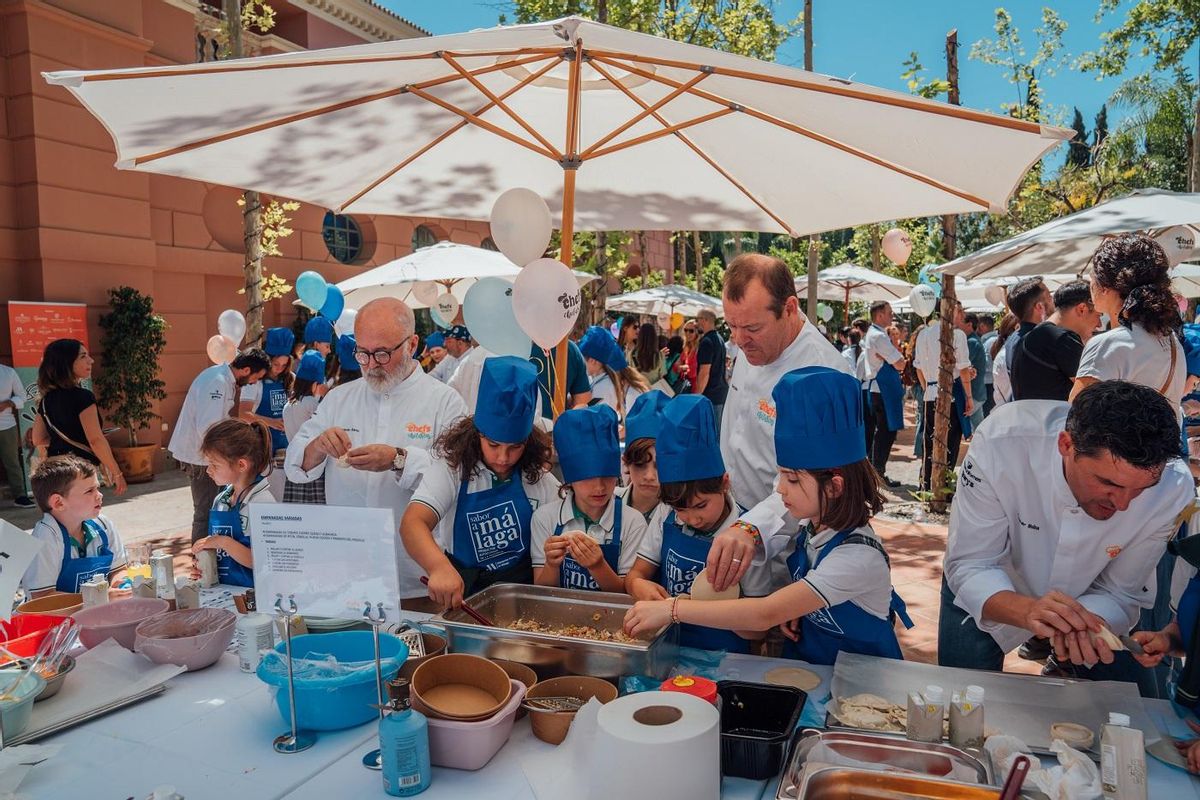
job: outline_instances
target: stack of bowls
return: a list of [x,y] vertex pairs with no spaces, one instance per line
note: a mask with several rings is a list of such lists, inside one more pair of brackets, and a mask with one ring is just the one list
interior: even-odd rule
[[[601,703],[608,703],[617,697],[618,691],[615,685],[605,680],[593,677],[572,675],[553,678],[540,682],[526,694],[527,701],[542,697],[577,697],[585,703],[594,697]],[[547,711],[537,710],[530,713],[532,731],[537,738],[545,742],[556,745],[563,741],[576,715],[576,711]]]

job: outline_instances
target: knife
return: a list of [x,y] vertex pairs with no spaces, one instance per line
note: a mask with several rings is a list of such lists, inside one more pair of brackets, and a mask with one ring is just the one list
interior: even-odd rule
[[1145,652],[1143,646],[1129,635],[1119,635],[1118,638],[1127,650],[1134,655],[1144,655]]

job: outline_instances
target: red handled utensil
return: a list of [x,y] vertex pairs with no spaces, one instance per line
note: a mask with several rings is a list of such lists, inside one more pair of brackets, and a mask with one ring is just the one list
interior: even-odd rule
[[[461,607],[468,615],[481,624],[490,627],[497,627],[495,623],[475,609],[464,600],[461,603]],[[428,586],[429,581],[427,576],[421,576],[420,580],[422,584]]]
[[1016,758],[1000,793],[999,800],[1016,800],[1024,783],[1030,767],[1030,759],[1022,754]]

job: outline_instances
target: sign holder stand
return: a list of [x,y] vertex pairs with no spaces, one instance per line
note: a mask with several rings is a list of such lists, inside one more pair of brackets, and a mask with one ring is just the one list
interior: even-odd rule
[[[363,619],[372,626],[376,675],[376,682],[379,716],[380,721],[384,719],[385,711],[384,694],[380,650],[380,629],[387,621],[383,603],[378,603],[374,615],[368,601],[363,611]],[[382,769],[382,763],[381,750],[377,748],[363,756],[362,763],[365,768],[378,771]]]
[[288,674],[288,695],[290,711],[291,731],[283,733],[274,739],[273,746],[277,753],[288,754],[301,752],[310,748],[315,744],[317,738],[314,732],[302,730],[297,727],[291,640],[291,622],[298,613],[294,595],[289,595],[286,608],[284,604],[283,595],[277,593],[274,606],[283,625],[283,631]]

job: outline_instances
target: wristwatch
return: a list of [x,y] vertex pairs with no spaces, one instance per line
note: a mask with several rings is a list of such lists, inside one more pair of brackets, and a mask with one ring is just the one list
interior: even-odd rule
[[406,451],[402,448],[396,448],[396,454],[392,463],[392,470],[398,473],[402,473],[405,467],[407,459]]

